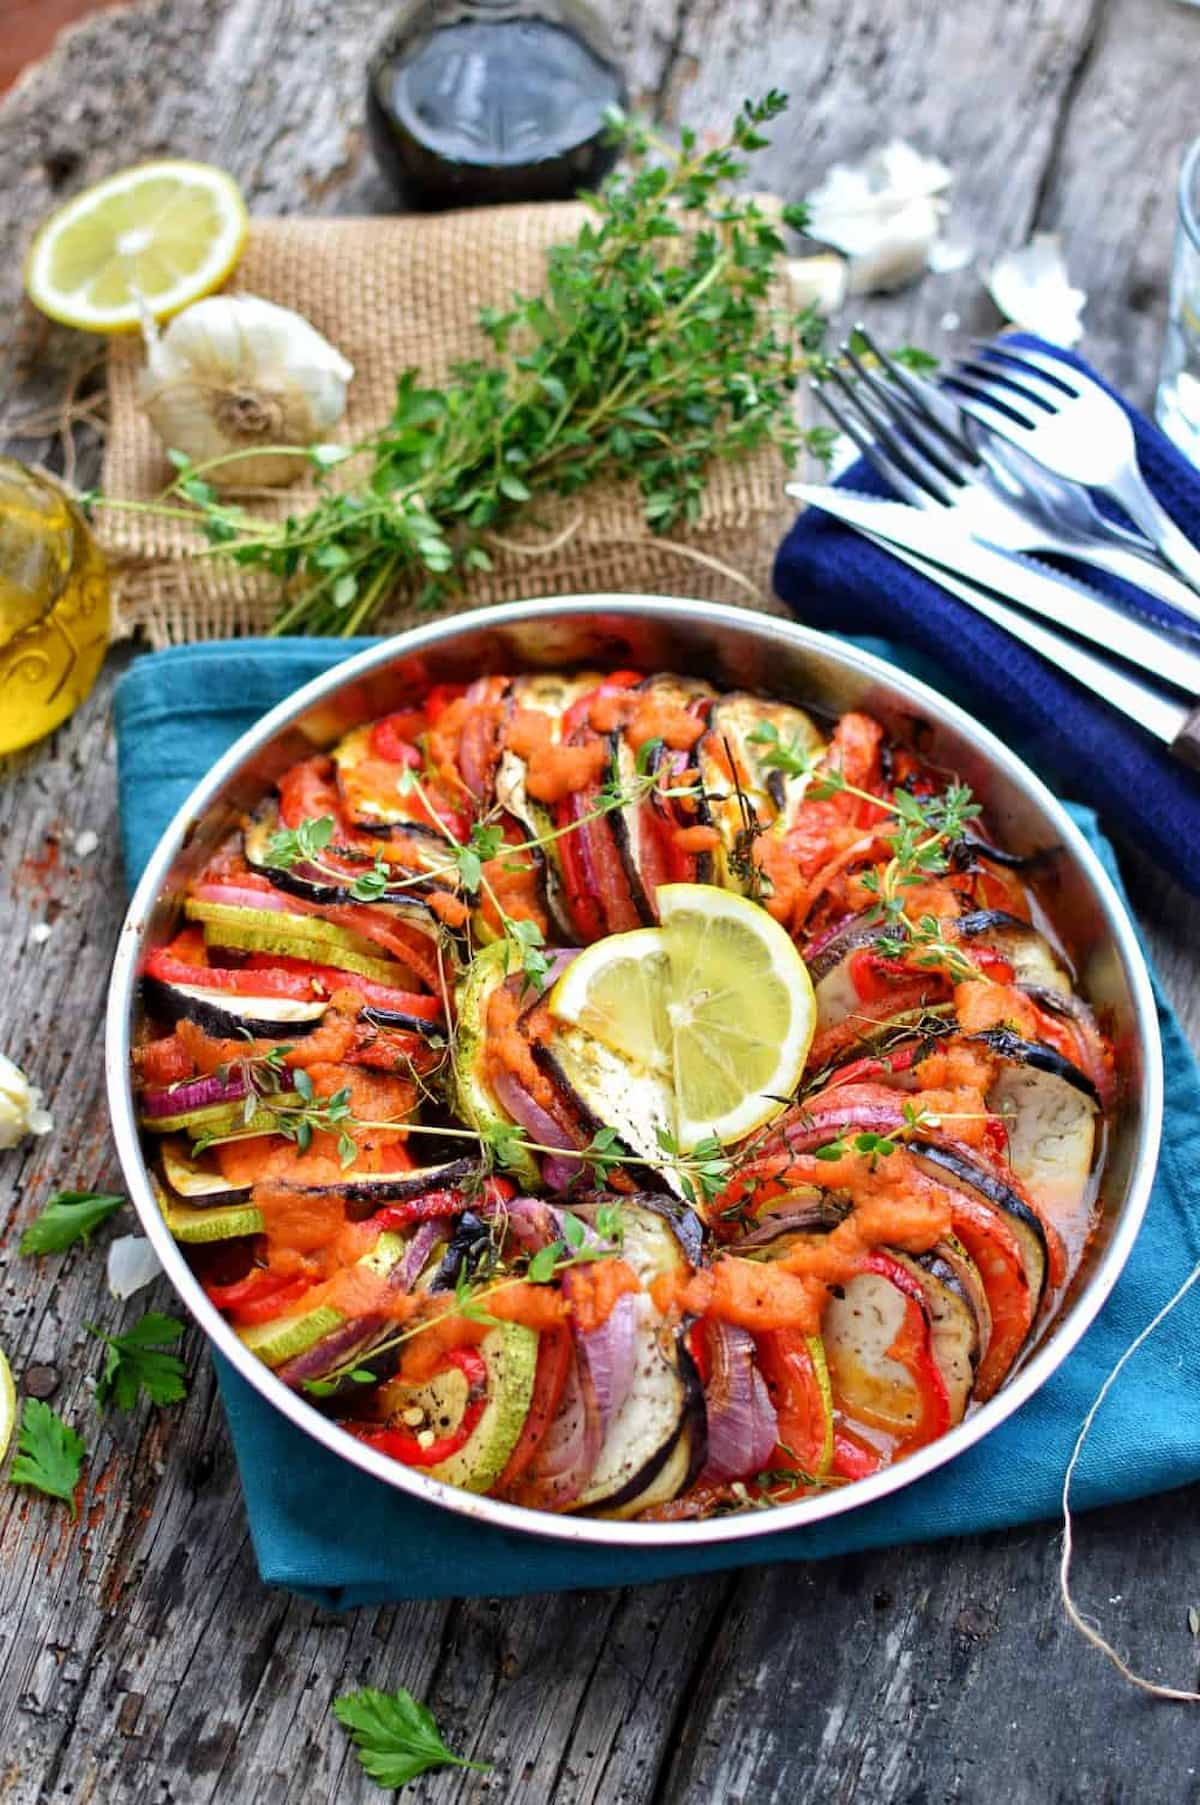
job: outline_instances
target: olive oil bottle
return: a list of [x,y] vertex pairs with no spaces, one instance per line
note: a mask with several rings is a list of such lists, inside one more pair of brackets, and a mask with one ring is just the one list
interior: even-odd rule
[[0,457],[0,754],[37,742],[67,718],[91,690],[105,655],[110,625],[109,583],[104,559],[78,507],[58,485],[13,460]]

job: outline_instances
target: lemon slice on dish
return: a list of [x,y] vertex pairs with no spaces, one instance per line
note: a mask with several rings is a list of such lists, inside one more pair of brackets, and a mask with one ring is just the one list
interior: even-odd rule
[[11,1440],[16,1420],[17,1409],[15,1388],[10,1365],[2,1350],[0,1350],[0,1461],[3,1461]]
[[26,261],[25,286],[32,301],[50,317],[77,328],[106,334],[137,330],[144,312],[163,320],[220,286],[239,260],[248,230],[247,208],[234,179],[220,169],[203,163],[166,159],[125,169],[73,197],[44,223],[34,238]]
[[712,1134],[725,1146],[741,1140],[776,1115],[799,1084],[815,1027],[816,1007],[808,970],[786,931],[764,910],[745,897],[704,885],[674,884],[657,889],[661,926],[606,938],[585,949],[565,971],[548,997],[551,1014],[580,1028],[633,1063],[668,1078],[673,1088],[678,1149],[685,1153]]

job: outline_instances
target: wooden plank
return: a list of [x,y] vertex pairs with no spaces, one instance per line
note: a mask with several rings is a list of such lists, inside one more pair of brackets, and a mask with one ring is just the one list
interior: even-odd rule
[[[258,1582],[206,1355],[189,1336],[192,1395],[183,1408],[94,1425],[87,1378],[97,1357],[80,1324],[114,1321],[100,1259],[79,1249],[31,1274],[15,1252],[15,1233],[54,1185],[114,1183],[95,1047],[107,967],[122,907],[108,710],[111,671],[88,706],[45,747],[13,762],[0,792],[0,863],[8,886],[0,916],[0,1044],[34,1068],[60,1115],[59,1133],[3,1165],[0,1333],[19,1373],[36,1361],[60,1369],[55,1405],[86,1428],[92,1448],[79,1531],[45,1501],[0,1487],[0,1797],[13,1801],[354,1801],[375,1798],[328,1712],[333,1696],[357,1684],[407,1685],[432,1704],[452,1745],[497,1764],[494,1776],[438,1775],[412,1789],[413,1799],[582,1802],[899,1798],[990,1800],[999,1775],[1014,1800],[1147,1797],[1142,1775],[1174,1775],[1173,1791],[1195,1794],[1171,1715],[1152,1716],[1060,1622],[1053,1596],[1054,1539],[1045,1531],[622,1593],[398,1607],[336,1619]],[[982,246],[1021,239],[1033,223],[1069,222],[1072,263],[1093,292],[1094,346],[1115,355],[1127,320],[1119,282],[1147,210],[1157,206],[1169,144],[1192,128],[1185,70],[1192,16],[1159,0],[1069,0],[933,10],[916,0],[748,0],[627,0],[618,11],[637,90],[664,89],[663,114],[718,125],[735,99],[773,80],[797,97],[768,173],[795,196],[831,161],[898,131],[943,156],[958,171],[953,228]],[[226,163],[264,210],[348,210],[380,201],[358,126],[363,49],[378,27],[376,0],[158,0],[86,25],[0,109],[0,290],[11,299],[19,244],[54,196],[138,155],[175,149]],[[1185,1678],[1195,1662],[1179,1575],[1194,1566],[1194,1497],[1183,1495],[1093,1517],[1082,1527],[1083,1593],[1154,1672]],[[1136,899],[1176,999],[1200,1032],[1194,906],[1131,858]],[[993,324],[970,274],[934,279],[868,313],[893,338],[935,340],[945,311]],[[77,348],[36,329],[32,394],[50,395]],[[68,850],[41,876],[48,835],[91,826],[102,844],[76,877]],[[1158,330],[1149,311],[1137,322],[1129,369],[1144,376]],[[1143,272],[1166,256],[1160,224],[1138,252]],[[29,928],[53,917],[50,941],[32,950]]]

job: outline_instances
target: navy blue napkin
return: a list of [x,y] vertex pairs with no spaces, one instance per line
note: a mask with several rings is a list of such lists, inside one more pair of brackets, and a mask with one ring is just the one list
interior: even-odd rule
[[[815,508],[801,514],[777,553],[773,582],[780,596],[807,625],[854,634],[883,634],[932,658],[974,709],[1048,775],[1055,787],[1100,809],[1112,825],[1192,891],[1200,894],[1200,779],[1173,759],[1162,744],[999,628],[884,551]],[[1133,424],[1141,469],[1151,489],[1186,534],[1200,544],[1200,473],[1152,422],[1117,397]],[[1157,621],[1164,620],[1198,638],[1197,629],[1155,599],[1089,568],[1085,580]],[[891,492],[861,460],[838,479],[841,486],[881,496]],[[1102,381],[1081,358],[1022,333],[1010,341],[1054,356]]]

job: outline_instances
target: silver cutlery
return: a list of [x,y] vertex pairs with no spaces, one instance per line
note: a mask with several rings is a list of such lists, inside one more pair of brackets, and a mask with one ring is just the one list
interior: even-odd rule
[[1193,620],[1200,621],[1200,598],[1178,576],[1142,553],[1153,551],[1148,542],[1105,520],[1086,493],[1060,481],[1053,497],[1044,496],[1044,484],[1057,482],[981,426],[967,435],[957,405],[933,385],[911,375],[880,352],[859,329],[864,344],[890,376],[886,381],[845,346],[843,354],[858,378],[853,382],[837,368],[831,376],[866,431],[859,432],[822,387],[818,397],[886,482],[910,504],[954,520],[982,539],[1005,550],[1059,555],[1090,564],[1157,597]]
[[957,362],[946,378],[961,409],[1056,475],[1107,495],[1117,503],[1193,587],[1200,587],[1200,555],[1151,492],[1138,466],[1133,429],[1123,409],[1104,389],[1062,361],[1001,340],[981,346],[976,357]]
[[906,551],[868,531],[861,535],[1011,634],[1164,744],[1168,751],[1185,765],[1200,772],[1200,707],[1178,701],[1006,604],[916,553]]
[[844,488],[793,483],[788,492],[893,548],[898,547],[980,589],[998,595],[1087,640],[1162,682],[1195,698],[1200,697],[1200,649],[1169,640],[1159,631],[1073,578],[985,541],[946,511],[935,516],[904,503],[861,494]]

